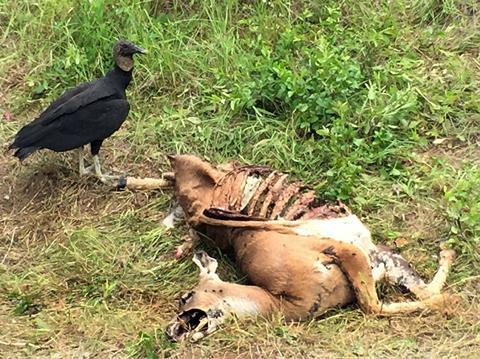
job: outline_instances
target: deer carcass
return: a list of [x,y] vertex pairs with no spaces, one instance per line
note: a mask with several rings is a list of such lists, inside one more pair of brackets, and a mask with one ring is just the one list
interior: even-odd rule
[[[280,311],[287,320],[305,320],[316,316],[332,308],[344,306],[356,300],[364,312],[382,315],[408,313],[424,309],[440,308],[449,297],[440,293],[454,258],[454,251],[441,251],[439,269],[430,284],[426,284],[413,270],[404,258],[382,245],[372,243],[370,232],[344,204],[326,204],[319,202],[307,186],[289,179],[287,175],[261,166],[214,166],[192,155],[169,156],[174,170],[175,196],[185,214],[187,222],[195,232],[212,239],[221,250],[232,254],[238,267],[247,277],[251,285],[241,285],[222,281],[216,273],[217,261],[203,252],[195,253],[194,261],[200,269],[200,283],[181,298],[178,313],[166,329],[169,336],[176,340],[190,339],[197,340],[216,330],[228,316],[265,315]],[[417,297],[417,301],[383,303],[379,299],[374,285],[382,279],[407,289]]]

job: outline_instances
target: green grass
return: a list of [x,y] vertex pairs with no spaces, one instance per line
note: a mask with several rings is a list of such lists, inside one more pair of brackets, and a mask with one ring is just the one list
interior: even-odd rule
[[[5,154],[0,154],[0,353],[3,357],[96,354],[103,356],[203,356],[227,353],[249,356],[422,356],[445,355],[466,356],[479,349],[478,306],[478,269],[480,265],[480,172],[478,140],[480,124],[480,39],[479,6],[476,0],[290,1],[88,1],[44,0],[36,2],[0,0],[0,141],[6,144],[22,124],[31,120],[56,97],[74,84],[103,75],[111,65],[111,46],[118,37],[125,37],[150,50],[147,56],[137,58],[134,79],[128,91],[132,109],[122,129],[106,142],[101,154],[106,164],[133,174],[154,176],[169,168],[164,154],[193,152],[217,163],[234,159],[290,171],[326,197],[343,199],[369,225],[376,239],[398,248],[426,278],[434,274],[439,246],[455,247],[459,256],[449,281],[452,290],[463,294],[464,304],[451,318],[439,315],[386,319],[371,318],[350,307],[317,321],[289,326],[279,318],[235,323],[198,345],[168,343],[161,329],[174,313],[174,297],[195,283],[196,271],[189,261],[175,262],[171,254],[186,232],[184,227],[167,234],[159,224],[168,207],[169,193],[114,193],[91,179],[77,180],[75,156],[38,152],[22,166]],[[224,278],[240,279],[224,257],[221,262]]]

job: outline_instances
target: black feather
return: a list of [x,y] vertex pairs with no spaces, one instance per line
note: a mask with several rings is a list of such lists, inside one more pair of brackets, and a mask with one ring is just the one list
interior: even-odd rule
[[115,64],[115,68],[98,80],[82,84],[68,91],[56,100],[37,118],[22,128],[16,135],[9,149],[16,149],[13,155],[23,160],[38,149],[48,149],[59,152],[75,149],[87,144],[92,144],[92,154],[97,154],[103,140],[118,130],[127,117],[129,110],[129,104],[126,98],[125,91],[132,78],[132,71],[125,71]]

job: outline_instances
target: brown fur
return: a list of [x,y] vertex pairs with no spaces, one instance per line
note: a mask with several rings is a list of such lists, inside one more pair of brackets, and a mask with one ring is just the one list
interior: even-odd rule
[[[233,243],[237,264],[242,272],[246,274],[249,280],[256,285],[262,287],[277,298],[283,298],[283,313],[287,319],[298,320],[304,320],[337,306],[343,306],[355,300],[349,283],[343,272],[335,263],[335,259],[319,250],[318,238],[312,237],[302,237],[265,230],[244,230],[236,233]],[[316,262],[326,266],[326,272],[322,273],[313,267]],[[327,248],[331,243],[325,242]]]
[[[296,225],[295,221],[239,220],[233,215],[229,216],[228,209],[232,206],[239,210],[231,193],[237,193],[245,178],[245,172],[238,171],[234,168],[229,172],[217,169],[195,156],[181,155],[171,157],[175,175],[175,193],[180,204],[185,211],[189,224],[213,239],[220,248],[233,248],[238,265],[252,283],[266,289],[275,296],[283,298],[287,303],[284,309],[287,317],[302,319],[308,318],[311,307],[317,304],[319,312],[338,305],[344,305],[352,301],[355,297],[359,304],[366,312],[377,313],[389,313],[415,310],[413,305],[391,307],[381,304],[378,298],[369,259],[365,253],[354,244],[340,242],[327,238],[319,238],[315,236],[300,236],[291,228]],[[286,179],[286,175],[277,175],[277,180],[270,186],[272,190],[264,196],[264,201],[261,205],[260,216],[267,217],[266,209],[269,203],[277,199]],[[317,208],[312,208],[305,218],[313,217],[312,211],[320,216],[339,216],[350,214],[347,208],[325,211]],[[206,215],[209,209],[218,207],[225,210],[224,218],[213,218]],[[330,264],[326,273],[317,274],[313,269],[313,264],[317,261]]]
[[[183,337],[187,327],[183,323],[196,316],[209,323],[205,332],[198,329],[194,335],[199,339],[214,330],[218,323],[214,309],[224,317],[229,313],[245,313],[268,314],[279,310],[289,320],[304,320],[320,314],[334,307],[343,306],[356,300],[364,312],[385,315],[410,312],[440,306],[447,298],[440,293],[454,257],[453,251],[443,251],[439,270],[431,284],[426,285],[403,258],[383,246],[375,246],[366,227],[341,203],[336,205],[320,204],[312,196],[311,192],[300,193],[301,184],[289,183],[286,175],[255,166],[225,166],[216,168],[193,155],[170,156],[175,176],[175,195],[186,216],[187,221],[194,230],[210,237],[222,251],[233,252],[237,264],[253,286],[245,286],[221,281],[215,273],[216,261],[205,254],[204,264],[197,261],[202,273],[211,273],[211,278],[203,276],[186,303],[180,306],[180,314],[168,328],[173,337]],[[394,284],[404,286],[418,297],[419,301],[384,304],[380,301],[375,286],[376,281],[385,278]],[[253,173],[254,179],[261,178],[255,193],[244,193],[247,178],[251,179]],[[276,219],[282,214],[295,214],[296,218]],[[212,270],[207,270],[208,263],[215,263]],[[192,308],[200,309],[203,314],[195,313]]]
[[170,156],[175,176],[175,195],[180,205],[186,214],[188,223],[194,227],[200,224],[203,210],[209,207],[212,201],[213,191],[215,186],[222,177],[225,174],[215,169],[210,165],[194,156],[185,155],[183,156]]

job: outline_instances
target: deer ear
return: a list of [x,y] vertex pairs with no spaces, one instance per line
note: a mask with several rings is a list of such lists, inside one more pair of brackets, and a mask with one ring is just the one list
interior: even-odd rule
[[197,251],[194,255],[192,261],[199,267],[200,271],[200,276],[207,276],[212,278],[219,278],[216,274],[216,269],[217,271],[218,264],[217,260],[213,258],[208,256],[206,252],[202,251]]

